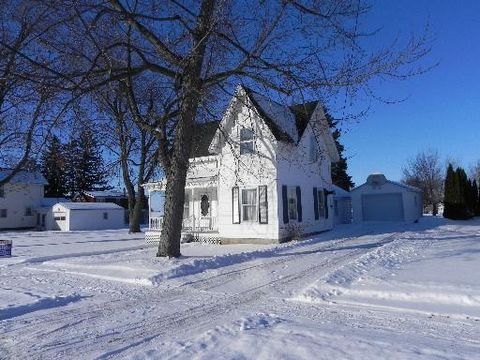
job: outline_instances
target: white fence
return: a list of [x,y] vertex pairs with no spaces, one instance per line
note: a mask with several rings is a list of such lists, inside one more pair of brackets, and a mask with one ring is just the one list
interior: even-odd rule
[[[210,232],[218,230],[216,217],[204,217],[196,218],[195,215],[187,218],[183,219],[182,230],[184,231],[199,232]],[[151,216],[149,223],[149,230],[162,230],[163,216]]]

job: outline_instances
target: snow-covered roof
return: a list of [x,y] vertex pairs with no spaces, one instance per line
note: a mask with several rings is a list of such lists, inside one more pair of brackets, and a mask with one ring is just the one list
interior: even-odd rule
[[333,189],[335,193],[334,196],[334,198],[350,198],[351,196],[351,194],[347,191],[335,185],[333,185]]
[[72,210],[124,210],[124,208],[116,204],[112,203],[107,203],[79,202],[61,202],[54,205],[57,206],[61,206],[67,209]]
[[116,189],[111,189],[113,190],[93,191],[84,191],[83,193],[88,196],[97,198],[102,197],[125,197],[125,193],[123,191]]
[[264,112],[264,115],[268,118],[265,120],[272,121],[277,126],[279,130],[284,132],[295,142],[297,142],[299,137],[297,129],[295,116],[289,107],[276,102],[258,93],[248,90],[247,93],[257,109]]
[[[32,171],[21,171],[14,175],[14,176],[10,181],[10,183],[15,184],[25,184],[44,185],[48,184],[46,180],[40,172]],[[11,170],[0,170],[0,180],[6,178],[11,172]]]
[[416,187],[405,184],[400,182],[389,180],[386,178],[384,174],[380,173],[372,173],[367,177],[367,181],[363,184],[358,186],[351,190],[351,191],[355,191],[360,188],[366,185],[382,185],[386,183],[401,187],[410,191],[418,192],[422,192],[422,190]]

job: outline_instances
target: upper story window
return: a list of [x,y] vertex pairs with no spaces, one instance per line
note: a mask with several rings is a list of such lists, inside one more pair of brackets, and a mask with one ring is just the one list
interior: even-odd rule
[[0,198],[4,198],[5,197],[5,193],[4,188],[3,186],[0,186]]
[[240,153],[241,155],[254,153],[254,130],[252,129],[245,128],[241,128],[240,133]]
[[287,190],[288,211],[288,216],[289,220],[297,220],[298,218],[297,196],[296,188],[297,187],[288,187]]
[[317,140],[316,139],[314,135],[311,135],[310,140],[309,154],[309,158],[310,162],[317,162],[318,158]]

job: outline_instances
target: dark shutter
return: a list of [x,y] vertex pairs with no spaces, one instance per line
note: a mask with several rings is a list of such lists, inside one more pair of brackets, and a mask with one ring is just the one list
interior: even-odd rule
[[329,215],[328,197],[329,194],[331,194],[331,192],[325,189],[324,190],[324,194],[325,212],[325,219],[328,219]]
[[302,222],[302,211],[301,194],[301,189],[298,185],[296,188],[297,204],[297,206],[298,222]]
[[315,186],[313,189],[313,196],[315,220],[317,220],[319,219],[319,215],[318,198],[318,194],[317,189]]
[[239,188],[237,187],[233,187],[232,190],[232,223],[235,224],[239,224],[240,222],[240,205],[239,192]]
[[262,224],[268,224],[268,211],[267,190],[267,186],[259,186],[258,188],[259,200],[259,223]]
[[287,187],[288,186],[283,185],[282,188],[282,192],[283,210],[283,221],[286,225],[289,222],[288,209]]

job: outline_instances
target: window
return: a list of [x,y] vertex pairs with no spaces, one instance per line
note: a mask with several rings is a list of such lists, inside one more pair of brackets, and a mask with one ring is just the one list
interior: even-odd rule
[[241,205],[242,209],[242,221],[257,221],[257,189],[242,189]]
[[241,155],[254,153],[254,133],[253,129],[241,128],[240,133],[240,153]]
[[[58,216],[54,216],[54,220],[57,221],[65,221],[66,219],[66,217],[65,216],[57,215]],[[42,222],[43,224],[43,220],[44,220],[42,217]]]
[[33,212],[31,207],[27,207],[25,210],[25,216],[33,216]]
[[297,205],[297,199],[296,188],[294,187],[288,187],[287,190],[287,194],[288,212],[288,216],[289,220],[297,220],[298,218]]
[[323,189],[321,188],[319,188],[317,192],[318,204],[318,209],[319,215],[321,218],[325,218],[326,217],[326,213],[325,208],[326,208],[325,199],[325,194]]
[[310,162],[317,162],[318,158],[317,143],[317,141],[314,135],[311,135],[310,140],[310,147],[309,156]]
[[104,220],[108,220],[108,212],[104,212],[103,214],[103,218]]
[[7,218],[7,209],[0,209],[0,218]]
[[4,188],[3,186],[0,186],[0,198],[4,198],[5,197],[5,193]]

